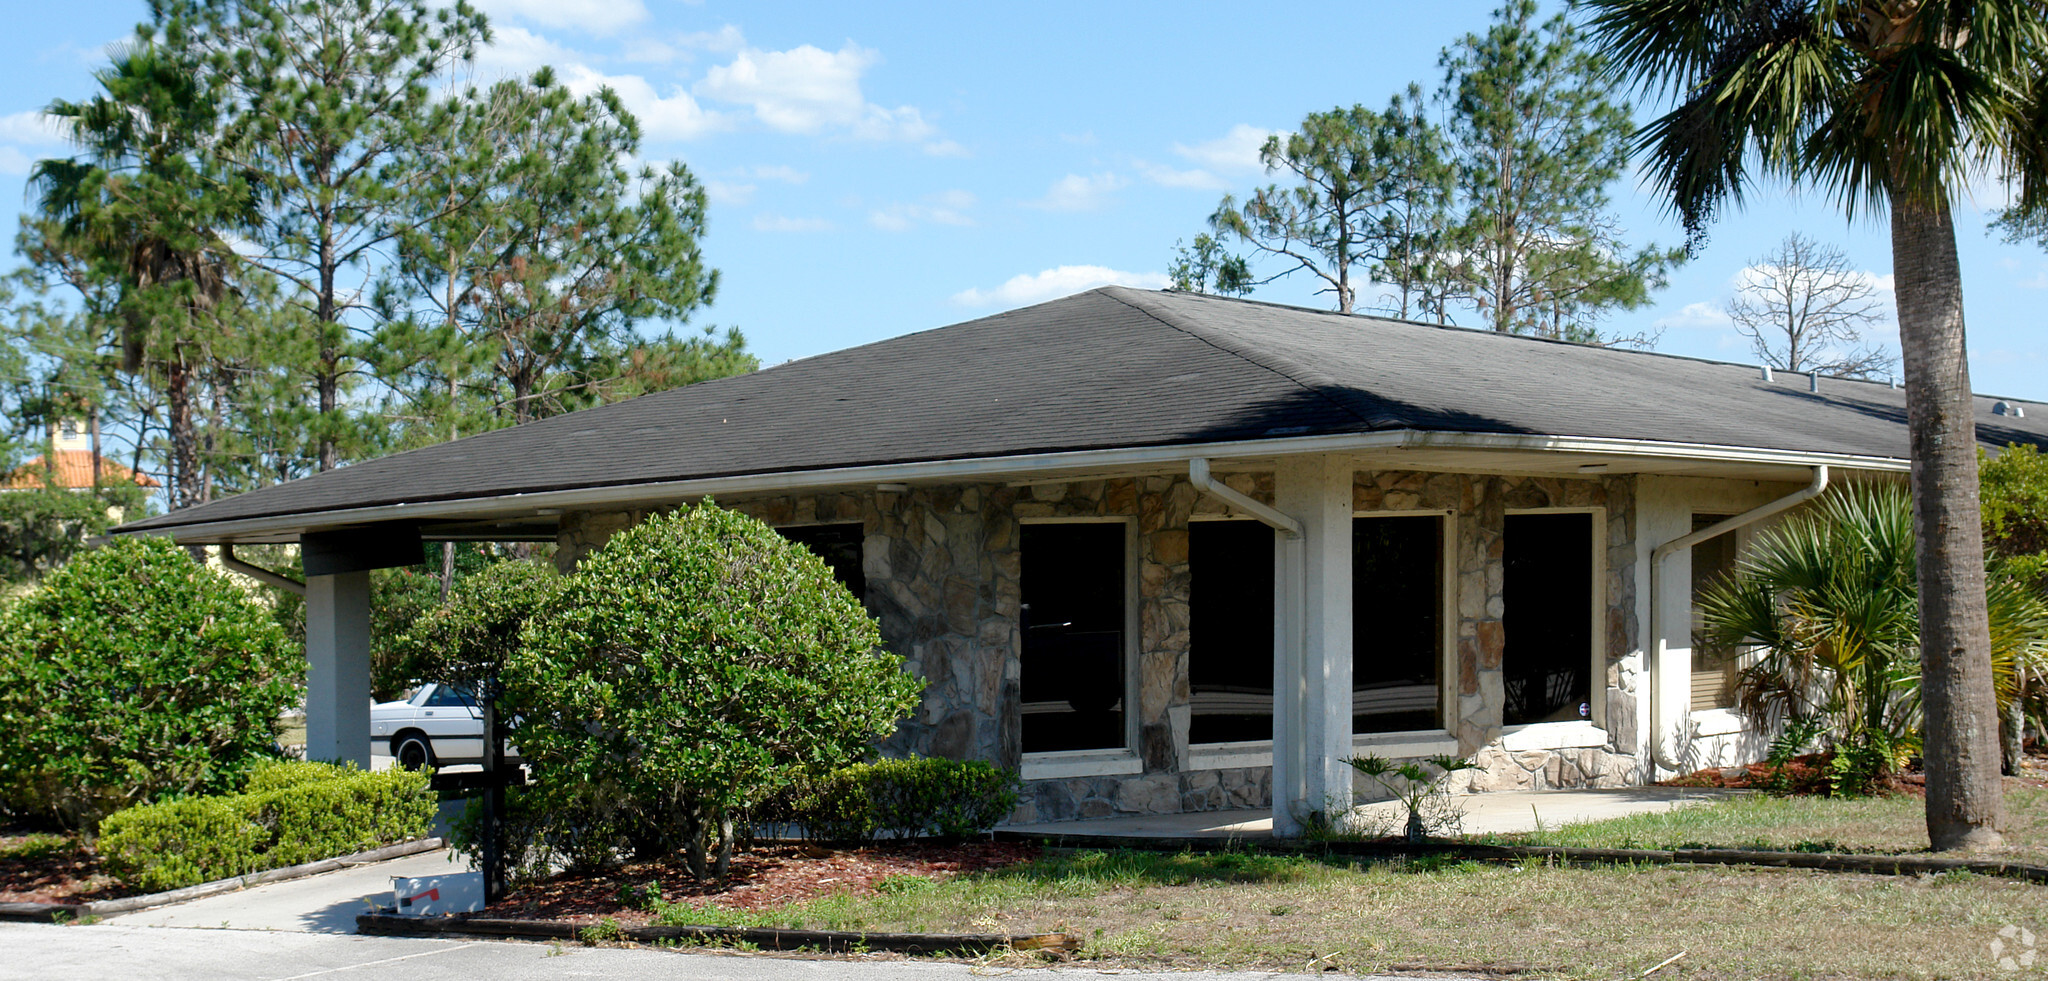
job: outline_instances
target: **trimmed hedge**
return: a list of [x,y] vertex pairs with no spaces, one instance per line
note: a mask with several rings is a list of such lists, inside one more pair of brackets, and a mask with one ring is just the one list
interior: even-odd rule
[[329,764],[289,762],[263,765],[251,776],[246,793],[192,798],[130,808],[111,815],[102,822],[98,848],[105,866],[132,887],[155,892],[338,856],[429,835],[436,804],[425,773],[395,769],[372,773]]
[[1021,787],[1017,774],[979,761],[914,758],[881,760],[838,769],[809,782],[787,798],[786,817],[804,827],[807,838],[822,841],[873,841],[881,838],[962,837],[985,833],[1015,810]]

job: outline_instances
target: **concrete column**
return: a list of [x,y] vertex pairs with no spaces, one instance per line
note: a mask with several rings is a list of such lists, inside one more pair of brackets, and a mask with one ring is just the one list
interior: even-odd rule
[[354,762],[367,770],[370,760],[370,582],[368,570],[306,576],[306,647],[308,658],[306,719],[308,760]]
[[1314,456],[1283,459],[1275,473],[1275,508],[1301,521],[1305,533],[1298,541],[1282,537],[1276,553],[1275,682],[1273,817],[1276,836],[1299,835],[1302,817],[1316,812],[1335,817],[1348,810],[1352,801],[1352,772],[1346,760],[1352,755],[1352,463],[1340,457]]

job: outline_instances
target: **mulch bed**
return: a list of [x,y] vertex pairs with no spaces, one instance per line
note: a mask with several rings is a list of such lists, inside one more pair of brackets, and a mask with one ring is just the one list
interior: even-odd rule
[[38,836],[13,829],[0,830],[0,903],[79,903],[135,894],[115,877],[100,870],[97,853],[68,839],[64,845],[45,851],[39,849],[23,855],[14,854],[18,847]]
[[838,849],[802,844],[774,844],[734,855],[728,878],[721,884],[694,881],[679,860],[635,863],[593,872],[566,873],[521,888],[474,916],[595,923],[606,917],[626,926],[648,923],[652,915],[633,899],[654,884],[664,900],[704,907],[747,910],[773,909],[834,894],[872,895],[882,881],[903,875],[938,880],[1015,865],[1037,858],[1041,849],[1034,844],[977,841],[952,843],[932,842],[885,843],[867,847]]
[[[1831,792],[1826,772],[1832,753],[1796,756],[1775,775],[1769,763],[1757,762],[1738,767],[1710,767],[1659,782],[1658,786],[1769,790],[1776,793],[1825,796]],[[2007,784],[2048,789],[2048,756],[2029,755],[2021,760],[2020,773],[2004,778]],[[1925,774],[1915,767],[1886,777],[1878,789],[1880,793],[1925,797]]]

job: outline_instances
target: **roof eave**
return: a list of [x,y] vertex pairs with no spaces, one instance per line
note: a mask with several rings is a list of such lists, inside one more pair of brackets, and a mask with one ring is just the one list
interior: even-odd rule
[[1591,437],[1400,430],[1192,444],[1175,444],[897,463],[879,465],[735,475],[391,504],[185,524],[164,521],[170,515],[115,529],[116,534],[168,535],[186,544],[288,539],[310,531],[384,523],[486,519],[554,510],[585,509],[706,496],[784,492],[870,484],[1028,477],[1035,474],[1180,465],[1198,456],[1222,462],[1314,453],[1372,453],[1409,450],[1447,450],[1563,454],[1645,462],[1629,472],[1656,472],[1655,461],[1720,464],[1736,467],[1828,467],[1879,472],[1906,472],[1910,463],[1898,458]]

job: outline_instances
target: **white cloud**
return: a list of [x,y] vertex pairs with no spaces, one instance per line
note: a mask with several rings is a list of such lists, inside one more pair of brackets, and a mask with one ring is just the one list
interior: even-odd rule
[[808,181],[810,176],[807,172],[799,171],[786,165],[760,165],[745,171],[749,176],[759,180],[772,180],[792,184],[802,184]]
[[[1778,274],[1778,267],[1765,265],[1750,265],[1740,270],[1731,277],[1729,284],[1731,289],[1741,289],[1745,287],[1763,285]],[[1889,273],[1881,274],[1866,270],[1857,270],[1847,274],[1843,279],[1884,294],[1891,294],[1894,290],[1894,275]],[[1831,279],[1828,283],[1815,285],[1833,285]]]
[[919,141],[934,135],[935,129],[913,105],[890,108],[867,102],[861,88],[862,74],[881,61],[878,52],[850,43],[831,53],[810,44],[783,51],[741,49],[729,64],[712,67],[693,89],[706,98],[749,106],[762,123],[781,132],[810,134],[839,129],[861,139]]
[[756,231],[782,233],[815,233],[833,231],[836,226],[829,220],[818,218],[797,218],[773,215],[757,215],[752,220],[752,226]]
[[967,191],[955,189],[928,196],[919,203],[894,203],[872,210],[868,216],[870,225],[886,231],[904,231],[919,223],[969,226],[975,223],[965,212],[976,203],[976,197]]
[[703,108],[683,87],[673,86],[667,96],[661,95],[644,77],[636,75],[605,75],[583,65],[572,65],[563,72],[565,83],[572,92],[582,95],[605,86],[612,88],[639,120],[646,135],[658,139],[691,139],[727,127],[727,121],[721,113]]
[[1174,152],[1201,165],[1209,170],[1227,173],[1243,173],[1258,172],[1264,169],[1259,159],[1259,152],[1266,140],[1277,132],[1239,123],[1222,137],[1193,145],[1174,144]]
[[1128,185],[1128,180],[1114,173],[1103,173],[1090,176],[1070,174],[1055,182],[1044,197],[1030,204],[1031,206],[1052,211],[1074,212],[1096,210],[1104,205],[1108,195]]
[[1164,187],[1210,191],[1225,190],[1231,186],[1229,181],[1205,169],[1177,170],[1167,166],[1142,161],[1135,161],[1135,166],[1146,180]]
[[479,50],[475,63],[476,76],[482,81],[492,82],[502,78],[527,76],[544,66],[579,66],[584,59],[582,55],[547,38],[515,25],[493,25],[493,43]]
[[922,148],[923,152],[930,156],[956,158],[967,158],[972,156],[972,152],[957,142],[950,139],[944,139],[926,143]]
[[27,110],[0,116],[0,142],[19,145],[36,146],[54,146],[64,143],[64,132],[57,123],[38,110]]
[[549,27],[574,28],[596,34],[609,34],[647,19],[649,13],[641,0],[480,0],[479,6],[495,18],[516,18]]
[[739,206],[748,203],[752,198],[757,188],[754,184],[737,183],[715,180],[706,180],[704,184],[707,196],[713,203]]
[[972,288],[953,295],[952,301],[963,306],[1017,306],[1040,302],[1107,285],[1119,285],[1158,290],[1171,284],[1164,273],[1134,273],[1093,265],[1057,266],[1035,274],[1021,274],[990,290]]
[[1652,326],[1659,330],[1678,329],[1722,330],[1730,326],[1730,319],[1720,305],[1704,302],[1694,302],[1687,305],[1676,313],[1655,320]]

